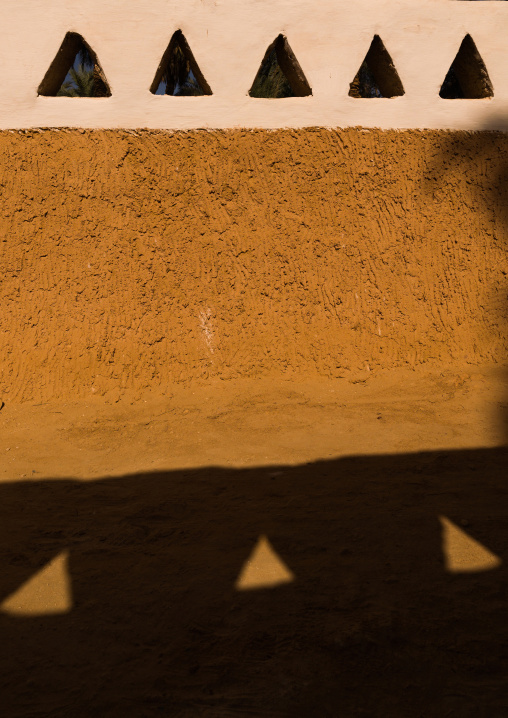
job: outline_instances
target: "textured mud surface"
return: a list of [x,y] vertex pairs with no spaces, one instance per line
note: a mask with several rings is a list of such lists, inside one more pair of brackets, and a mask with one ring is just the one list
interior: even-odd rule
[[[111,716],[120,718],[146,716],[292,718],[356,716],[505,718],[508,713],[506,678],[508,672],[506,470],[502,423],[506,392],[502,371],[426,374],[397,370],[354,383],[344,380],[202,382],[136,403],[91,401],[6,405],[0,412],[0,676],[1,714],[10,718]],[[239,591],[238,578],[262,537],[291,574],[289,582]],[[463,543],[447,548],[442,522],[452,525]],[[470,554],[480,544],[480,566]]]
[[123,391],[166,390],[179,380],[294,375],[342,377],[389,367],[441,366],[504,360],[506,343],[507,138],[493,133],[352,131],[199,132],[48,131],[0,134],[0,257],[1,261],[0,398],[11,401],[103,396],[116,400]]

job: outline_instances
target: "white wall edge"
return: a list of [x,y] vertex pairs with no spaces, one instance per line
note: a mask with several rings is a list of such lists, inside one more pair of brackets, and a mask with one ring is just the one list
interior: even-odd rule
[[[305,0],[189,0],[184,4],[175,0],[88,0],[85,5],[68,0],[1,0],[0,59],[2,64],[0,118],[0,130],[52,127],[86,128],[169,129],[173,130],[254,128],[356,127],[388,129],[508,130],[508,2],[466,2],[454,0],[378,0],[374,5],[366,0],[320,0],[319,4]],[[97,99],[37,97],[37,88],[68,30],[79,31],[96,52],[110,84],[113,97]],[[313,89],[312,97],[262,101],[246,95],[268,44],[281,32],[286,35]],[[148,91],[163,51],[176,28],[183,31],[214,94],[209,97],[157,97]],[[494,97],[489,100],[442,100],[437,93],[465,34],[471,34],[486,65],[494,87]],[[407,93],[402,98],[357,100],[348,96],[349,86],[376,32],[381,36],[396,66]]]

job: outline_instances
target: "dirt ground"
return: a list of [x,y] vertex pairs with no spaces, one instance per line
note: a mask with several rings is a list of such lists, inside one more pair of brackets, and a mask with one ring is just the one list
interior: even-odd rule
[[505,417],[508,389],[502,367],[468,367],[450,373],[397,370],[355,376],[354,380],[217,380],[176,386],[169,395],[106,403],[102,400],[14,405],[7,402],[0,411],[0,626],[2,635],[0,657],[1,715],[10,718],[110,716],[226,717],[233,716],[435,716],[508,717],[508,620]]

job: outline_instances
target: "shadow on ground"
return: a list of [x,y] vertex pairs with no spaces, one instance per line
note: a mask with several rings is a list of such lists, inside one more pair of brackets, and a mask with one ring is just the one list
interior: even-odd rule
[[[508,717],[507,524],[506,448],[390,456],[353,457],[298,466],[233,470],[216,468],[138,475],[83,483],[69,480],[0,484],[0,546],[5,561],[0,574],[0,602],[63,550],[68,552],[73,607],[65,616],[1,616],[0,680],[3,715],[72,717],[211,716],[447,716]],[[445,568],[440,516],[449,519],[503,560],[496,570],[452,574]],[[295,576],[294,582],[271,588],[238,591],[234,585],[260,535],[264,535]]]

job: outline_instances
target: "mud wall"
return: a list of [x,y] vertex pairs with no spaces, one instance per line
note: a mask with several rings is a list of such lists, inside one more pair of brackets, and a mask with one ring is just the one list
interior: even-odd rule
[[164,133],[155,131],[52,131],[0,132],[0,307],[0,398],[12,401],[102,395],[114,399],[124,390],[169,389],[173,383],[199,378],[307,374],[338,377],[400,366],[447,366],[504,360],[506,354],[508,245],[508,136],[494,133],[302,129],[298,130]]

